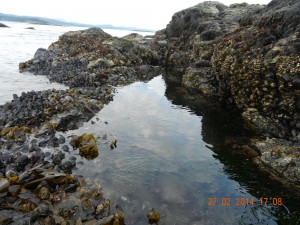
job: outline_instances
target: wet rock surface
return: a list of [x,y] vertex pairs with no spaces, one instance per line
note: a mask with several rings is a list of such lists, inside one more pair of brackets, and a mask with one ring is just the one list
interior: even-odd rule
[[79,151],[80,155],[88,159],[92,159],[97,157],[98,155],[98,147],[96,143],[96,140],[93,134],[84,134],[78,137],[73,137],[70,143],[74,149],[79,148]]
[[273,170],[272,172],[274,172],[285,178],[293,183],[299,184],[299,177],[300,169],[299,171],[300,159],[300,154],[299,147],[298,143],[288,141],[280,139],[272,138],[268,138],[265,140],[252,140],[251,143],[252,146],[261,152],[261,157],[257,158],[257,162],[259,165],[263,164],[266,169]]
[[[86,121],[103,107],[103,103],[107,102],[109,98],[107,93],[98,96],[99,100],[93,99],[89,96],[84,94],[79,90],[70,89],[66,91],[57,90],[35,91],[24,93],[20,96],[15,95],[12,101],[0,106],[0,127],[12,127],[21,125],[25,125],[31,127],[35,127],[46,121],[53,119],[57,122],[59,126],[58,130],[68,129],[72,128],[74,129],[80,121]],[[76,117],[76,122],[75,120],[71,117]]]
[[[63,133],[56,130],[56,124],[45,122],[41,126],[23,134],[22,142],[12,139],[8,139],[15,137],[14,133],[29,129],[22,127],[15,127],[11,129],[2,129],[1,136],[4,141],[1,148],[0,155],[0,218],[2,224],[81,224],[85,223],[102,224],[124,224],[124,213],[117,207],[110,205],[110,200],[103,197],[101,184],[87,185],[84,179],[72,175],[72,170],[76,169],[76,163],[81,155],[89,160],[94,154],[93,150],[97,148],[96,141],[92,134],[84,134],[76,139],[75,137],[65,137]],[[80,148],[72,150],[72,155],[70,152],[66,153],[66,146],[69,151],[69,142],[76,142],[75,146]],[[84,150],[84,154],[80,153]]]
[[[229,104],[239,109],[246,123],[261,136],[261,141],[268,143],[267,138],[275,138],[284,142],[277,147],[288,146],[291,141],[295,147],[294,152],[299,151],[300,142],[299,138],[300,134],[299,126],[300,112],[298,91],[299,92],[300,63],[299,58],[299,19],[300,5],[299,1],[292,1],[286,2],[273,0],[267,5],[234,4],[227,6],[217,2],[204,2],[174,14],[171,21],[164,30],[157,32],[154,37],[160,46],[164,46],[159,54],[165,57],[165,65],[168,71],[166,75],[167,81],[179,83],[191,94],[204,96],[214,104]],[[284,177],[290,177],[293,183],[299,183],[299,175],[295,175],[299,166],[289,169],[294,172],[285,173]],[[265,159],[261,160],[280,174],[285,172],[285,168]],[[261,153],[261,149],[255,148]]]

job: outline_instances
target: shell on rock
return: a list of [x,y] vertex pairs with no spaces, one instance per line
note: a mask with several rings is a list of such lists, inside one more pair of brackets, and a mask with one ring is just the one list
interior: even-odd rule
[[18,176],[18,174],[15,170],[11,169],[10,169],[5,172],[5,176],[8,178],[10,178]]
[[0,192],[2,192],[8,189],[9,185],[9,181],[8,180],[4,178],[0,178]]
[[29,202],[27,203],[22,205],[22,210],[27,211],[31,211],[35,209],[37,206],[33,203]]
[[48,188],[44,187],[40,188],[37,194],[38,197],[43,200],[49,200],[50,198],[50,192]]

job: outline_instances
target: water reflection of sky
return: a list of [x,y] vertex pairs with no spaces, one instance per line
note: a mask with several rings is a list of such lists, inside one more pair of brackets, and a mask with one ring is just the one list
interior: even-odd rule
[[[99,157],[92,161],[85,161],[84,166],[80,167],[77,172],[91,178],[92,182],[100,182],[104,187],[104,194],[111,199],[114,204],[119,203],[125,208],[128,224],[146,224],[145,216],[148,210],[153,207],[162,214],[162,224],[240,224],[242,220],[246,224],[276,224],[270,217],[268,209],[256,206],[246,207],[235,207],[235,197],[251,198],[251,195],[224,171],[224,166],[214,157],[214,153],[207,147],[201,136],[201,117],[194,114],[187,108],[173,105],[165,96],[165,83],[160,75],[147,83],[136,83],[119,89],[112,102],[107,105],[92,119],[95,123],[88,122],[77,131],[69,132],[80,134],[90,131],[99,137],[98,141],[100,150]],[[229,197],[232,201],[231,207],[225,207],[220,204],[223,197]],[[208,207],[208,197],[214,197],[218,199],[218,206]],[[110,141],[118,139],[118,147],[111,151],[109,147]],[[107,132],[107,140],[100,139]],[[258,220],[255,212],[260,217]]]

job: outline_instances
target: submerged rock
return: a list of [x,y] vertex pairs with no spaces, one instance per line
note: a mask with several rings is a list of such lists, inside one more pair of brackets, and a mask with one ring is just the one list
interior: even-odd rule
[[93,134],[82,134],[84,135],[72,137],[73,138],[70,143],[74,148],[79,148],[79,152],[82,157],[89,159],[93,159],[97,157],[98,155],[98,147],[96,141],[96,140]]
[[154,211],[153,207],[150,212],[147,214],[148,222],[150,224],[159,224],[160,218],[160,213]]

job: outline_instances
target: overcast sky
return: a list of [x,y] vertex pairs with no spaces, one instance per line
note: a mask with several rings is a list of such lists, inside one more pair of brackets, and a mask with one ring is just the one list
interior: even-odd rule
[[[40,0],[0,0],[0,12],[5,13],[21,15],[39,16],[43,17],[63,19],[68,21],[72,21],[95,24],[111,24],[117,26],[128,26],[158,30],[164,28],[169,22],[174,13],[181,10],[195,5],[204,1],[200,0],[119,0]],[[235,3],[247,2],[253,4],[268,4],[271,0],[218,0],[227,5]]]

